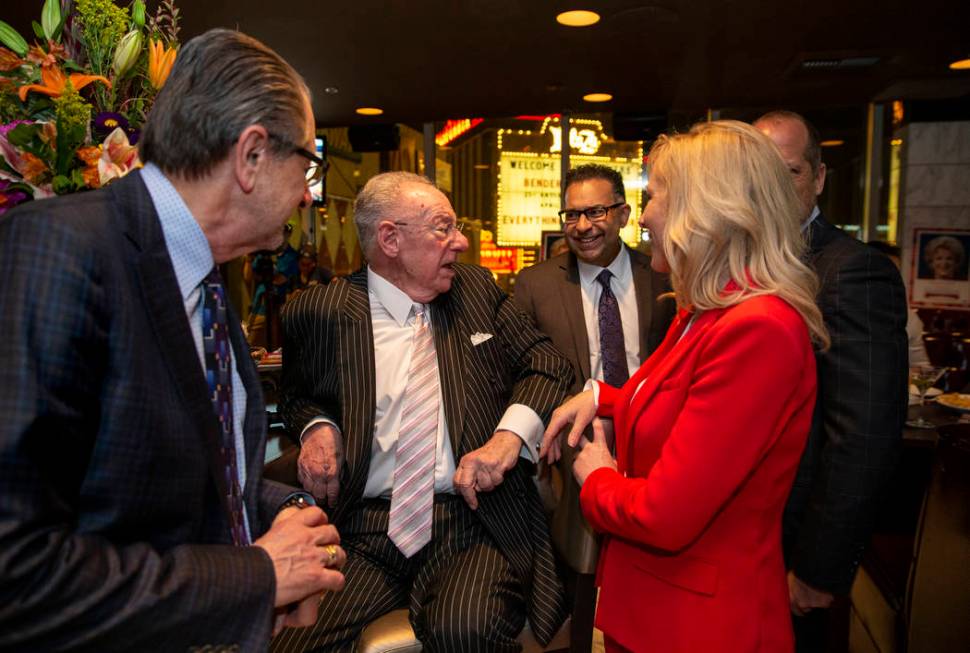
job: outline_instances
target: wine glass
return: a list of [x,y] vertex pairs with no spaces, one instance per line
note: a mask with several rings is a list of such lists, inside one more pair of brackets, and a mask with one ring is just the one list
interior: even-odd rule
[[[919,407],[924,406],[926,393],[937,381],[942,376],[946,369],[945,367],[941,367],[925,365],[915,366],[910,368],[910,382],[918,389],[920,400]],[[934,428],[935,424],[925,419],[922,415],[918,415],[916,419],[906,421],[906,424],[911,427],[918,428]]]

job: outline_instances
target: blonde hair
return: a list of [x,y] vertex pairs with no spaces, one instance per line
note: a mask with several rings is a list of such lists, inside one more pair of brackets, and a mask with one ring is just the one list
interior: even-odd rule
[[[800,232],[802,209],[789,172],[772,141],[754,127],[738,121],[723,120],[696,124],[688,133],[660,137],[650,151],[649,170],[652,180],[666,189],[667,217],[661,246],[671,269],[671,279],[679,307],[692,306],[698,310],[729,307],[753,296],[774,295],[786,301],[802,316],[814,342],[824,350],[830,342],[816,299],[818,279],[802,259],[807,246]],[[739,289],[726,292],[725,285],[733,280]]]

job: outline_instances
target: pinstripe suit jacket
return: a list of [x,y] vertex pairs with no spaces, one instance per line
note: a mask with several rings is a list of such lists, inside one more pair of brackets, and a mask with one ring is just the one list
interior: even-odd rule
[[[448,430],[456,459],[486,444],[509,403],[531,406],[544,421],[565,396],[572,377],[568,363],[513,305],[482,267],[457,264],[451,290],[433,301],[432,322]],[[298,434],[312,418],[323,415],[341,426],[347,460],[341,475],[341,496],[330,517],[338,525],[362,496],[368,473],[374,428],[375,398],[375,362],[366,268],[344,278],[308,290],[284,307],[284,357],[280,411],[290,431]],[[539,641],[548,641],[564,619],[562,588],[555,572],[547,525],[535,487],[520,464],[506,475],[504,482],[492,492],[479,494],[478,515],[522,581],[528,601],[529,619]],[[473,333],[491,333],[494,337],[474,347],[469,339]]]
[[[138,172],[100,191],[28,203],[0,219],[0,361],[0,618],[0,650],[183,651],[195,646],[237,646],[244,651],[265,649],[272,622],[276,580],[270,558],[258,547],[232,547],[219,486],[225,482],[210,450],[217,423],[157,215]],[[260,481],[265,442],[265,416],[259,383],[235,316],[230,318],[233,349],[249,399],[245,425],[247,476],[244,499],[254,537],[261,533],[289,489]]]
[[901,444],[902,429],[906,414],[908,341],[905,329],[908,313],[904,289],[898,270],[887,257],[849,236],[818,216],[809,229],[809,259],[820,280],[818,303],[831,338],[831,349],[817,354],[818,394],[810,434],[784,515],[784,550],[787,564],[799,578],[814,587],[837,594],[848,594],[871,531],[877,499],[895,466]]

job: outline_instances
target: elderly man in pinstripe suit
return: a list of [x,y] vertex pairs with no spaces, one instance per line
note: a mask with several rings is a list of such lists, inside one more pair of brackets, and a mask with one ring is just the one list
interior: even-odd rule
[[275,651],[333,650],[350,645],[366,623],[395,608],[409,606],[412,626],[428,651],[517,651],[517,637],[527,617],[538,640],[548,642],[564,618],[562,590],[556,575],[548,532],[540,501],[526,471],[551,410],[564,398],[572,378],[569,364],[493,282],[487,270],[455,262],[468,245],[449,201],[425,178],[401,172],[377,175],[361,190],[355,205],[355,219],[369,266],[353,275],[304,292],[284,311],[284,361],[281,411],[291,431],[301,436],[298,475],[305,488],[328,503],[348,555],[345,592],[324,597],[315,627],[285,630],[272,644]]

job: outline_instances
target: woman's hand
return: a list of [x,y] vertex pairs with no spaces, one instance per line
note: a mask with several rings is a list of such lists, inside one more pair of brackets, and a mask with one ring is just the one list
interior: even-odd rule
[[551,464],[557,461],[561,456],[561,444],[558,436],[568,423],[573,423],[566,440],[569,446],[576,447],[581,438],[587,442],[582,436],[582,432],[593,420],[596,414],[593,390],[587,390],[572,397],[554,411],[544,435],[538,456],[546,458],[547,462]]
[[582,446],[579,454],[574,458],[572,468],[574,476],[581,487],[590,474],[597,469],[605,467],[617,470],[617,464],[610,451],[602,419],[596,418],[592,420],[593,442],[587,442]]

